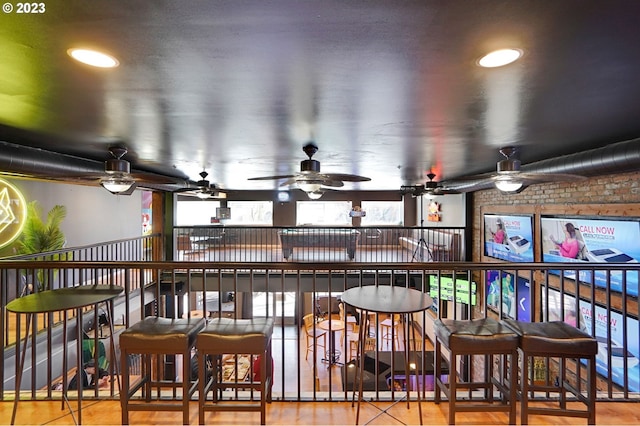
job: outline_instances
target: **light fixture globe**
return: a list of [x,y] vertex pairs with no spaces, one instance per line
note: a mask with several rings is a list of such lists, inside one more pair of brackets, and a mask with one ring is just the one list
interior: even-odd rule
[[300,182],[299,181],[298,186],[302,191],[309,193],[315,192],[320,190],[321,188],[321,184],[316,182]]
[[319,199],[323,196],[324,192],[320,190],[316,191],[310,192],[307,192],[308,197],[313,200],[315,200]]
[[519,190],[523,187],[523,183],[521,181],[511,178],[503,178],[495,181],[495,187],[502,192],[511,193],[517,192]]
[[110,192],[116,194],[122,193],[128,191],[135,182],[136,181],[127,176],[111,176],[104,179],[100,182],[102,186]]
[[207,199],[211,198],[212,194],[210,192],[200,191],[196,193],[196,196],[200,199]]

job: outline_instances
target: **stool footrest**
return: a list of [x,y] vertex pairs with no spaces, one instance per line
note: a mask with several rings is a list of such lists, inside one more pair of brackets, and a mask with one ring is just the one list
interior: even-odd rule
[[546,408],[536,407],[529,407],[528,410],[529,414],[534,415],[560,416],[563,416],[579,418],[589,418],[590,414],[588,411],[571,409]]

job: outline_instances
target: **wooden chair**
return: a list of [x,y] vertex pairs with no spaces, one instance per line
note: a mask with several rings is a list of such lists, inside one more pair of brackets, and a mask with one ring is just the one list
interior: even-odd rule
[[[401,315],[395,314],[391,317],[386,319],[380,322],[380,327],[382,339],[381,340],[381,344],[387,342],[395,344],[395,348],[399,349],[404,347],[400,345],[401,321]],[[393,342],[391,341],[393,337]]]
[[345,310],[344,303],[340,303],[339,306],[339,310],[340,320],[342,320],[345,324],[345,330],[348,332],[355,332],[355,328],[357,327],[357,321],[354,315],[345,315]]
[[[305,360],[307,360],[309,352],[312,350],[315,355],[316,351],[316,347],[320,346],[326,351],[327,344],[326,340],[327,336],[327,331],[318,328],[314,323],[314,314],[310,313],[303,317],[304,328],[307,342],[306,349]],[[322,338],[322,342],[318,341]]]
[[[354,325],[354,330],[348,334],[349,344],[349,352],[351,360],[356,359],[357,355],[359,339],[359,330],[360,330],[358,325]],[[376,338],[371,336],[367,336],[365,340],[365,346],[364,348],[365,352],[370,351],[374,351],[376,344]]]

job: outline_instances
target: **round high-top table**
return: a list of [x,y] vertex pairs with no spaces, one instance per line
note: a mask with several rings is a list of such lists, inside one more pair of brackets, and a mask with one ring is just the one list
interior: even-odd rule
[[[405,376],[407,408],[409,408],[411,382],[409,373],[409,346],[407,338],[413,322],[413,313],[424,311],[433,305],[433,299],[427,294],[414,289],[392,286],[373,286],[354,287],[347,290],[341,296],[342,301],[360,310],[361,314],[360,324],[364,324],[369,313],[398,314],[405,316],[404,327]],[[358,405],[356,413],[356,424],[359,423],[360,402],[362,398],[364,363],[364,345],[366,337],[365,327],[360,327],[358,350],[359,369],[358,396]],[[418,388],[417,396],[420,424],[422,424],[422,417],[420,392]],[[379,414],[386,413],[390,406]]]
[[[80,309],[86,306],[107,302],[108,306],[106,312],[110,315],[113,299],[123,291],[122,287],[107,285],[92,285],[55,289],[38,292],[12,300],[6,306],[6,310],[19,314],[27,314],[26,331],[18,370],[16,374],[14,404],[12,413],[11,424],[15,424],[15,420],[20,394],[21,382],[32,319],[35,314],[54,312],[74,309],[78,310],[76,317],[78,332],[78,346],[81,341],[81,326],[78,322],[80,315]],[[78,380],[78,423],[82,424],[81,411],[82,389],[82,381]],[[109,318],[112,359],[115,360],[115,353],[113,321]],[[63,351],[64,362],[66,362],[66,325],[64,331],[64,342]],[[66,402],[67,389],[63,389],[63,398]],[[78,374],[84,366],[78,364],[77,368]],[[80,363],[80,350],[78,357]],[[74,413],[69,406],[70,412]]]

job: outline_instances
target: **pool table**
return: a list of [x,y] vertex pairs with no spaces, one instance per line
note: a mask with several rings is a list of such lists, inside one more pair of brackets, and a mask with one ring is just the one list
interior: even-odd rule
[[285,229],[279,232],[280,239],[284,258],[287,259],[291,256],[295,247],[300,247],[305,248],[316,247],[346,249],[349,259],[353,260],[355,257],[356,248],[360,232],[356,230],[340,229]]

